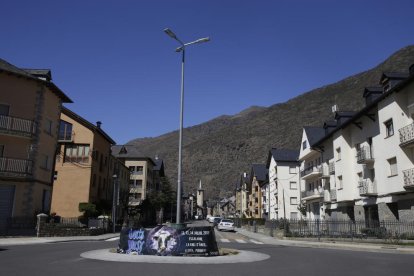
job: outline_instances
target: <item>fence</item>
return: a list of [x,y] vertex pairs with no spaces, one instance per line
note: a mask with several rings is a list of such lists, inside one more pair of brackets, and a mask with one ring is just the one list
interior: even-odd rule
[[[281,219],[275,220],[266,221],[264,228],[273,236],[274,231],[278,231],[283,233],[283,236],[292,237],[329,238],[358,238],[362,239],[366,238],[383,239],[385,240],[390,239],[398,240],[407,239],[414,240],[414,221],[368,221],[362,220],[358,221],[346,220],[310,220]],[[254,225],[250,222],[246,224],[243,220],[239,220],[235,223],[238,227]],[[253,228],[255,232],[258,229]]]

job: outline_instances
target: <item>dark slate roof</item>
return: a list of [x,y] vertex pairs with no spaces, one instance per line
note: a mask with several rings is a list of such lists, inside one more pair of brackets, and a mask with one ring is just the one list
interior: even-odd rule
[[296,150],[288,149],[279,149],[273,148],[269,151],[266,167],[269,168],[272,156],[273,156],[273,159],[277,162],[298,162],[299,155],[300,151]]
[[251,181],[254,176],[255,176],[258,181],[267,181],[268,177],[268,170],[264,164],[252,164],[252,166]]
[[398,79],[400,80],[405,79],[409,77],[409,75],[408,73],[398,72],[384,72],[381,77],[380,81],[381,81],[387,78],[388,79]]
[[375,86],[373,87],[367,87],[365,88],[363,93],[363,97],[365,97],[370,94],[382,94],[383,92],[383,87],[379,86]]
[[21,69],[36,77],[44,78],[48,81],[51,81],[52,79],[51,70],[49,69],[27,69],[23,68]]
[[115,157],[120,158],[132,159],[137,160],[145,160],[150,162],[155,166],[157,165],[156,164],[153,159],[149,157],[138,149],[136,146],[132,145],[115,145],[113,146],[112,147],[112,153]]
[[327,139],[335,132],[346,127],[350,124],[366,114],[373,108],[377,106],[379,102],[380,102],[387,97],[393,93],[397,93],[406,86],[414,81],[414,74],[410,74],[408,78],[406,78],[397,84],[392,88],[384,93],[362,109],[353,116],[353,117],[342,124],[337,126],[334,130],[327,135],[323,137],[316,142],[315,145],[319,145]]
[[1,72],[5,72],[18,76],[23,77],[29,80],[35,81],[42,84],[47,87],[63,101],[63,102],[68,103],[72,103],[72,100],[52,82],[43,80],[36,77],[36,76],[29,73],[30,69],[26,69],[24,70],[17,67],[0,58],[0,74]]
[[63,106],[62,107],[62,113],[68,116],[74,120],[75,120],[91,130],[100,134],[111,144],[113,145],[117,143],[105,132],[99,127],[91,123],[77,114],[67,108]]
[[323,138],[325,136],[325,132],[324,128],[320,127],[313,127],[305,126],[304,129],[306,133],[308,141],[311,147],[319,140]]

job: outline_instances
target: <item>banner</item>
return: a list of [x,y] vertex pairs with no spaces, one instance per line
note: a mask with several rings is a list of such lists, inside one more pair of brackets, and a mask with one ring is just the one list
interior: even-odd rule
[[208,226],[204,227],[189,227],[181,229],[177,229],[170,227],[161,225],[149,230],[143,229],[125,228],[121,230],[118,252],[126,254],[151,255],[168,256],[218,256],[219,254],[213,227]]

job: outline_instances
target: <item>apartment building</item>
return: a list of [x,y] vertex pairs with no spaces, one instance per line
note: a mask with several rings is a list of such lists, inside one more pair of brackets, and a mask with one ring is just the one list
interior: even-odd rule
[[300,203],[300,177],[299,168],[300,170],[299,154],[298,150],[272,148],[269,152],[266,165],[269,173],[268,176],[268,184],[265,186],[264,195],[267,200],[265,201],[264,208],[268,219],[277,219],[282,218],[293,219],[297,219],[301,217],[298,207]]
[[262,202],[263,200],[262,187],[267,184],[268,180],[268,172],[266,168],[266,165],[262,164],[252,164],[250,176],[249,181],[251,189],[249,196],[248,217],[253,218],[263,218],[263,207]]
[[32,217],[41,212],[49,212],[52,188],[54,159],[57,143],[59,120],[62,103],[68,103],[73,102],[52,81],[51,71],[47,69],[22,69],[0,59],[0,231],[6,227],[6,220],[10,217]]
[[238,217],[249,217],[249,207],[248,209],[249,201],[249,196],[251,189],[248,174],[245,172],[241,174],[240,173],[239,180],[236,185],[235,203],[236,215]]
[[121,145],[119,146],[114,146],[112,149],[113,154],[123,162],[125,166],[129,168],[130,172],[129,189],[129,207],[132,208],[140,205],[147,196],[151,191],[155,191],[154,178],[154,167],[157,167],[157,165],[150,157],[146,157],[133,146],[129,145]]
[[59,145],[56,157],[53,194],[51,211],[63,217],[78,217],[83,213],[79,211],[79,203],[94,203],[99,211],[109,214],[112,210],[114,187],[117,198],[128,186],[129,170],[111,155],[111,147],[115,142],[101,127],[101,121],[95,125],[80,116],[67,108],[63,107],[60,119],[59,136]]
[[366,104],[363,109],[355,113],[335,113],[335,122],[327,122],[318,132],[318,139],[309,142],[308,135],[309,131],[304,128],[300,158],[302,162],[302,188],[308,208],[308,217],[315,218],[351,219],[371,221],[386,220],[414,220],[414,151],[414,127],[413,123],[414,109],[414,70],[412,65],[409,73],[385,73],[381,76],[379,86],[368,87],[362,92]]

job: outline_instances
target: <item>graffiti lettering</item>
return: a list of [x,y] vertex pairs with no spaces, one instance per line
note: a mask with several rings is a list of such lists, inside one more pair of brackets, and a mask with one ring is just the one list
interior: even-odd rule
[[145,231],[143,230],[133,230],[131,229],[128,234],[128,247],[127,254],[131,253],[132,252],[137,252],[138,254],[142,254],[142,251],[144,247],[145,243],[144,238],[145,240]]

